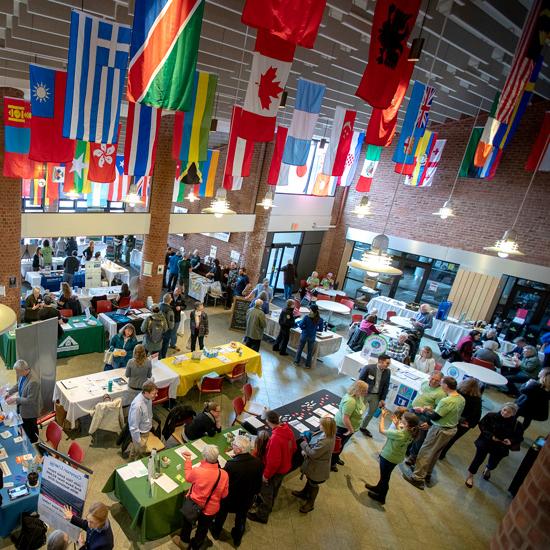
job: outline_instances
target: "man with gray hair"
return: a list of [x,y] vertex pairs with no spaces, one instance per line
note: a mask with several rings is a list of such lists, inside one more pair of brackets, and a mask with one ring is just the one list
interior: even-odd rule
[[69,547],[69,538],[67,534],[63,531],[59,529],[55,529],[48,537],[47,542],[47,550],[67,550]]
[[273,288],[269,286],[269,279],[265,278],[262,282],[257,284],[253,291],[245,298],[248,299],[257,299],[261,292],[266,292],[268,296],[268,300],[270,303],[273,298]]
[[538,357],[538,351],[534,346],[528,345],[523,348],[523,356],[522,360],[516,359],[514,368],[501,369],[501,371],[507,379],[507,385],[508,393],[514,397],[519,396],[519,390],[516,384],[523,384],[531,379],[536,380],[540,371],[542,366]]
[[38,438],[38,431],[37,420],[40,410],[40,385],[38,380],[25,360],[21,359],[15,362],[14,367],[18,378],[18,382],[8,390],[7,395],[6,403],[11,404],[15,403],[17,406],[17,411],[21,416],[23,422],[22,426],[31,443],[37,442]]
[[228,513],[235,513],[235,523],[231,533],[235,548],[240,546],[245,530],[247,514],[252,505],[254,497],[260,492],[262,480],[262,463],[260,459],[251,455],[250,452],[252,445],[250,438],[244,435],[237,435],[232,442],[232,449],[235,456],[227,462],[224,468],[229,476],[229,489],[228,496],[222,500],[220,509],[211,528],[211,532],[215,539],[219,538]]
[[262,309],[263,301],[259,299],[256,299],[253,308],[249,308],[246,315],[246,328],[244,342],[245,345],[258,352],[260,348],[261,342],[266,324],[266,317],[264,312]]

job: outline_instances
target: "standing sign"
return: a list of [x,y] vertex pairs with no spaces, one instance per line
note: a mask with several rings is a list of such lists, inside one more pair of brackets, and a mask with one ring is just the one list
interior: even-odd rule
[[101,286],[101,261],[90,260],[92,261],[85,262],[85,288],[96,288]]
[[76,516],[82,517],[89,480],[89,475],[51,456],[46,456],[44,460],[38,505],[38,511],[42,519],[53,529],[60,529],[66,532],[72,540],[78,540],[80,529],[65,520],[63,514],[65,505],[69,505]]

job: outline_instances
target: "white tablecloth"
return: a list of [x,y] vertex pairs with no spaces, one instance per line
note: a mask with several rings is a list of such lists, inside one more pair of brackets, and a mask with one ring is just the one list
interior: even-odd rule
[[40,287],[41,285],[41,279],[42,273],[40,272],[28,271],[25,276],[25,280],[34,288],[35,287]]
[[[124,377],[125,369],[115,369],[55,382],[56,383],[53,396],[54,403],[58,400],[67,412],[67,419],[73,427],[77,419],[89,415],[97,403],[101,401],[107,392],[106,388],[109,379],[114,378]],[[152,373],[155,383],[160,388],[169,387],[169,397],[175,399],[177,395],[177,390],[179,383],[179,375],[164,365],[154,364]],[[113,383],[113,391],[108,394],[113,398],[121,398],[124,406],[129,405],[136,394],[125,385],[121,386]],[[64,382],[70,389],[65,387]]]
[[[505,354],[510,352],[515,348],[515,344],[511,342],[499,339],[500,347],[499,351]],[[543,351],[539,351],[538,354],[539,360],[543,365],[544,361],[544,357],[545,355]]]
[[142,251],[134,248],[131,252],[130,255],[130,265],[136,269],[136,270],[141,271],[142,259]]
[[454,363],[446,362],[442,370],[444,374],[455,378],[459,384],[465,379],[472,377],[484,383],[499,386],[504,385],[508,382],[505,377],[497,372],[481,366],[465,362],[456,362]]
[[[26,258],[21,260],[21,274],[24,279],[28,271],[32,271],[32,258]],[[63,269],[63,264],[66,257],[52,257],[52,269]]]
[[190,277],[188,295],[197,300],[203,303],[209,290],[212,283],[209,279],[200,275],[191,272]]
[[129,273],[128,269],[124,268],[113,262],[109,260],[104,260],[101,265],[101,268],[110,285],[115,277],[119,278],[123,283],[129,284]]
[[119,286],[98,287],[87,289],[82,289],[86,294],[76,294],[81,304],[82,310],[84,311],[86,307],[91,307],[91,299],[95,296],[99,296],[106,295],[108,300],[111,300],[117,298],[121,288],[120,284]]
[[[117,327],[117,323],[112,319],[105,314],[103,313],[98,315],[98,319],[102,324],[109,335],[109,340],[118,332]],[[144,320],[144,319],[150,316],[151,312],[147,313],[142,313],[138,316]],[[140,343],[143,339],[143,335],[136,335],[136,337]]]
[[[398,406],[402,406],[409,407],[418,392],[423,381],[428,380],[429,375],[406,365],[392,358],[390,366],[391,372],[390,387],[385,402],[388,409],[393,410]],[[361,351],[345,355],[339,367],[339,372],[354,378],[357,378],[359,372],[362,367],[367,364],[376,362],[376,358],[363,355]]]

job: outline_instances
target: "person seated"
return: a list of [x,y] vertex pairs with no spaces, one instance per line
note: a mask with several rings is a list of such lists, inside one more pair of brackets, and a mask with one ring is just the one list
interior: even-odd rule
[[514,368],[504,367],[501,368],[501,372],[506,378],[508,380],[507,385],[508,392],[514,397],[516,397],[520,394],[516,383],[522,384],[530,380],[537,380],[540,371],[542,366],[538,357],[537,349],[533,346],[528,345],[524,347],[523,356],[523,360],[516,359]]
[[496,351],[498,348],[498,343],[492,340],[487,340],[483,342],[483,346],[474,353],[473,357],[491,363],[495,367],[500,369],[502,365],[500,357]]
[[505,354],[509,357],[516,356],[520,359],[523,357],[523,352],[524,348],[527,344],[526,339],[522,336],[518,336],[520,337],[515,338],[513,342],[515,347],[509,352]]
[[220,264],[220,262],[216,257],[213,262],[213,264],[210,269],[206,274],[206,277],[216,282],[221,282],[221,278],[222,272]]
[[407,341],[408,335],[405,333],[401,333],[397,339],[391,337],[389,344],[386,354],[393,359],[400,362],[408,364],[410,351],[410,347]]
[[429,346],[424,346],[416,356],[414,362],[412,366],[421,372],[428,373],[432,372],[435,368],[436,362],[433,356],[433,349]]
[[366,314],[360,324],[358,328],[368,336],[372,334],[380,334],[380,332],[376,326],[377,319],[375,315],[370,314]]
[[43,302],[43,298],[39,287],[34,287],[32,291],[25,300],[25,307],[24,322],[29,323],[38,320],[38,314]]
[[320,285],[323,289],[327,290],[333,288],[335,282],[333,273],[328,272],[326,275],[321,281]]
[[419,312],[416,314],[412,323],[415,328],[423,332],[428,329],[432,328],[433,324],[433,314],[431,308],[429,304],[422,304],[419,309]]
[[482,336],[481,340],[482,342],[489,341],[493,341],[497,343],[497,349],[500,348],[500,343],[497,337],[497,331],[493,328],[488,328],[484,333]]
[[60,295],[57,301],[57,306],[61,309],[70,309],[70,302],[75,299],[76,299],[68,282],[62,282],[61,285]]
[[209,401],[204,404],[204,410],[197,414],[190,423],[184,426],[182,432],[182,437],[184,441],[191,441],[199,439],[204,436],[212,437],[217,433],[221,433],[221,409],[220,405],[213,401]]
[[307,284],[306,289],[310,292],[316,289],[320,284],[319,276],[317,271],[313,271],[306,281]]
[[460,357],[460,360],[466,362],[470,362],[476,347],[480,345],[481,336],[480,332],[476,330],[472,330],[467,335],[460,339],[456,346],[456,350]]
[[119,307],[120,302],[124,298],[131,298],[131,294],[128,283],[123,283],[119,292],[118,297],[113,300],[112,302],[114,307]]

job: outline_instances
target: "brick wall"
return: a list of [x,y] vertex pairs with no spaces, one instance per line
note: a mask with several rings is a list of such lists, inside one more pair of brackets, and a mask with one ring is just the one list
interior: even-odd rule
[[[495,177],[492,181],[459,178],[452,201],[456,217],[443,220],[433,215],[449,197],[474,121],[470,117],[433,128],[447,143],[432,188],[411,188],[400,184],[401,177],[394,172],[391,160],[397,139],[391,147],[383,151],[370,194],[372,217],[359,220],[350,213],[363,196],[351,188],[341,221],[336,229],[330,230],[333,235],[326,237],[334,242],[328,254],[325,250],[319,261],[320,268],[336,270],[340,263],[347,226],[377,232],[383,230],[394,192],[398,188],[386,233],[392,235],[484,254],[483,246],[492,246],[512,224],[529,183],[532,173],[524,171],[523,167],[538,133],[545,111],[550,109],[550,101],[538,101],[528,108],[511,143],[505,151]],[[520,248],[526,255],[513,259],[529,263],[550,266],[550,232],[547,221],[547,204],[550,197],[550,178],[548,173],[538,172],[535,178],[516,227],[519,235]],[[479,116],[478,127],[484,124],[486,115]]]
[[550,447],[547,443],[542,449],[537,459],[512,502],[501,522],[498,530],[491,542],[490,550],[536,550],[550,547]]
[[[21,231],[21,180],[12,178],[6,178],[1,175],[4,161],[4,127],[3,112],[4,108],[3,97],[23,97],[22,91],[10,88],[0,88],[0,167],[0,187],[2,191],[2,200],[0,200],[0,232],[4,236],[0,250],[0,284],[6,288],[6,296],[0,296],[0,302],[10,307],[19,315],[21,274],[20,261],[21,256],[19,242]],[[16,284],[15,288],[9,288],[9,277],[16,276]]]

